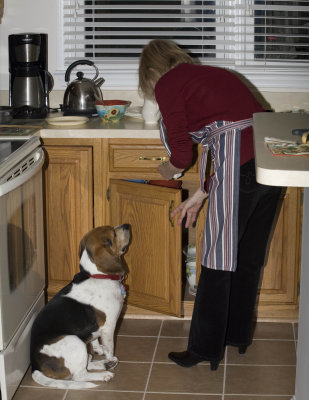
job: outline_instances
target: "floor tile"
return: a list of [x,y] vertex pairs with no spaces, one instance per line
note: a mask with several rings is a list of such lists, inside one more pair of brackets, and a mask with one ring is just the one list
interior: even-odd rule
[[196,395],[192,396],[192,394],[186,394],[188,395],[182,394],[169,394],[155,393],[157,394],[151,393],[147,393],[145,399],[146,400],[221,400],[223,396],[219,395]]
[[294,326],[294,330],[295,334],[294,332],[295,338],[296,341],[298,338],[298,330],[299,326],[298,323],[295,323]]
[[144,391],[145,389],[151,363],[138,363],[124,362],[120,362],[114,371],[116,376],[110,381],[101,383],[95,390],[105,390],[109,391],[113,390],[128,391]]
[[232,394],[265,395],[294,395],[295,381],[295,367],[287,366],[278,366],[274,367],[268,366],[228,366],[226,373],[225,394]]
[[257,396],[239,395],[224,395],[224,400],[291,400],[291,396]]
[[183,368],[173,364],[158,364],[153,365],[149,384],[147,390],[151,392],[171,392],[183,394],[197,393],[202,394],[221,394],[223,387],[223,367],[219,367],[217,371],[211,371],[208,365],[200,364],[190,368]]
[[66,391],[67,390],[57,389],[37,388],[19,387],[19,389],[18,390],[14,396],[14,400],[43,400],[41,399],[48,400],[62,400]]
[[188,341],[186,338],[176,338],[164,337],[160,337],[158,344],[154,361],[157,362],[172,362],[168,357],[168,353],[171,352],[177,352],[186,350]]
[[162,329],[161,334],[161,336],[178,337],[188,337],[189,335],[190,326],[191,322],[190,320],[164,320]]
[[144,393],[142,392],[139,393],[110,391],[77,391],[69,391],[65,399],[66,400],[96,400],[100,399],[109,400],[143,400]]
[[146,361],[151,362],[153,357],[157,341],[157,337],[143,337],[119,336],[116,341],[115,350],[115,354],[119,359],[121,361],[139,361],[144,362]]
[[[119,321],[115,344],[115,354],[119,357],[120,362],[115,370],[115,378],[109,382],[98,382],[97,388],[85,390],[64,390],[45,388],[37,384],[32,380],[30,367],[27,372],[13,400],[96,400],[101,397],[107,400],[222,400],[224,387],[224,400],[290,400],[295,390],[296,336],[298,325],[290,323],[269,323],[259,322],[256,327],[253,343],[244,355],[239,355],[237,348],[228,345],[226,357],[222,362],[217,371],[210,371],[209,362],[201,363],[191,368],[182,368],[173,363],[168,357],[168,353],[172,351],[184,351],[187,347],[190,324],[190,320],[124,319]],[[223,386],[224,364],[226,360],[225,381]],[[147,387],[147,394],[143,395]]]
[[228,346],[227,353],[227,364],[247,364],[270,365],[296,365],[296,358],[295,341],[260,340],[254,340],[251,346],[248,347],[245,354],[238,354],[238,348],[232,346]]
[[22,386],[30,386],[42,388],[42,386],[38,384],[33,380],[31,374],[32,376],[31,368],[29,368],[26,373],[21,383]]
[[[188,338],[184,338],[161,337],[160,337],[156,351],[156,352],[154,360],[156,362],[167,362],[172,363],[172,362],[168,357],[168,353],[170,352],[174,352],[183,351],[187,349]],[[200,364],[205,364],[209,365],[209,362],[205,361]],[[220,362],[223,363],[224,359]]]
[[124,335],[145,336],[158,336],[162,322],[161,320],[151,319],[119,319],[116,330],[116,335]]
[[293,326],[292,323],[282,323],[262,322],[258,322],[255,327],[254,332],[254,339],[289,339],[293,340],[294,338]]

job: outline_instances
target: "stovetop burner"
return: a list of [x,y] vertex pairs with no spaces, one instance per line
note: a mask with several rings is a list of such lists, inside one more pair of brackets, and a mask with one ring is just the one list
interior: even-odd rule
[[32,128],[10,127],[0,127],[0,136],[17,137],[32,136],[34,132],[35,132],[40,128]]

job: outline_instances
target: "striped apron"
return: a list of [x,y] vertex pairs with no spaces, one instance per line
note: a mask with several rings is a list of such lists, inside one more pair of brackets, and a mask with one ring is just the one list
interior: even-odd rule
[[[200,186],[202,191],[205,192],[204,185],[208,151],[211,150],[211,156],[213,171],[210,181],[208,206],[202,245],[201,261],[202,265],[212,269],[228,271],[235,271],[237,266],[238,228],[239,179],[240,167],[240,148],[241,130],[253,125],[253,119],[247,119],[234,122],[222,121],[218,121],[204,127],[198,131],[189,133],[195,143],[201,143],[204,149],[200,161]],[[163,120],[161,120],[160,127],[160,132],[161,140],[165,147],[169,156],[171,152],[167,142],[166,132]]]

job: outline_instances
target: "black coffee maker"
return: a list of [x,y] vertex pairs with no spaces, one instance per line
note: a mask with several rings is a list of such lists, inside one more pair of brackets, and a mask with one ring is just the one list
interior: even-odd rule
[[13,118],[45,118],[49,108],[49,93],[53,87],[53,79],[51,75],[47,70],[47,34],[25,33],[21,34],[15,34],[9,35],[9,68],[10,76],[9,95],[10,105],[13,109]]

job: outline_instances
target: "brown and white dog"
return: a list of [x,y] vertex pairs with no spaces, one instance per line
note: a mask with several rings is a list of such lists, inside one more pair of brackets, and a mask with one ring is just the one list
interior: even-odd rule
[[[98,227],[92,230],[83,237],[80,244],[80,272],[74,276],[73,281],[61,290],[42,310],[38,315],[32,327],[30,352],[32,369],[32,376],[35,382],[45,386],[60,388],[78,389],[96,387],[91,381],[108,381],[113,378],[114,374],[107,370],[115,367],[119,361],[114,355],[114,330],[123,305],[124,295],[123,286],[121,281],[125,272],[125,267],[122,257],[130,241],[130,228],[127,223],[116,227],[106,226]],[[92,361],[92,356],[88,353],[87,346],[90,342],[94,352],[104,356],[103,360]]]

